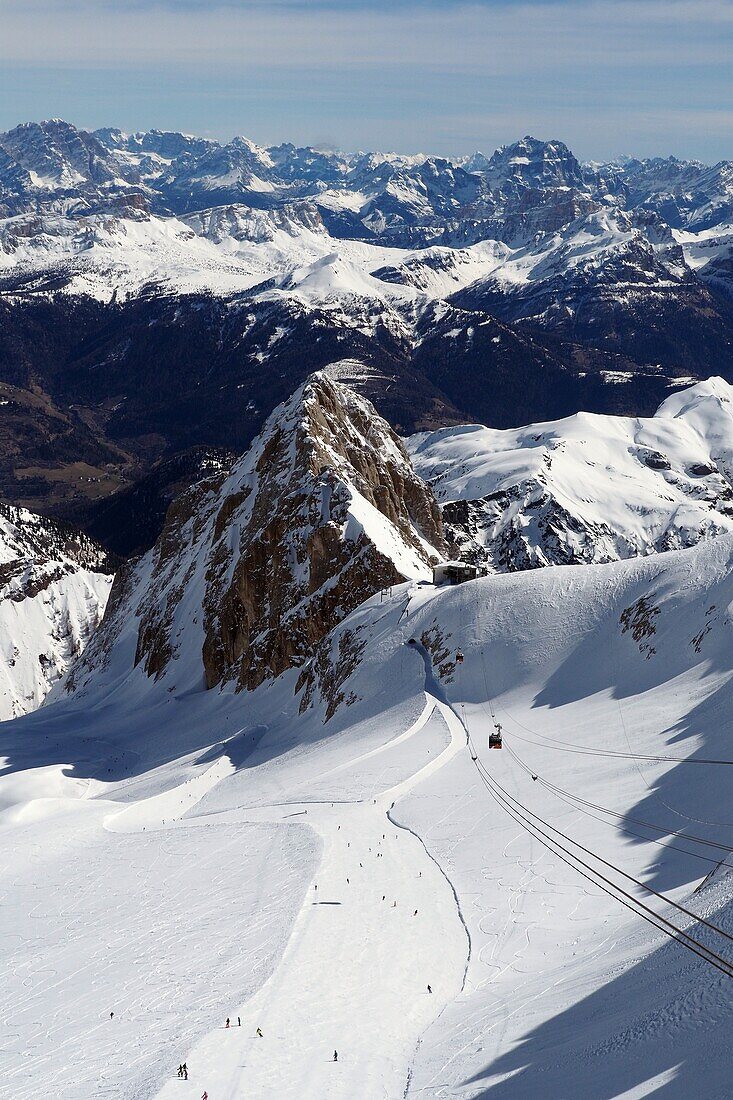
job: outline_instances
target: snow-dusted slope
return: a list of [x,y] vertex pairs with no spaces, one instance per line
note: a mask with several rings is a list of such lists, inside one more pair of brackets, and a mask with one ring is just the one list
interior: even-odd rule
[[[211,208],[179,218],[164,218],[131,209],[115,214],[102,213],[75,217],[56,215],[21,215],[0,221],[0,279],[24,281],[47,279],[53,273],[62,280],[67,294],[85,294],[107,301],[146,292],[189,294],[207,290],[224,296],[240,292],[276,276],[285,280],[293,269],[329,258],[335,246],[312,203],[265,212],[238,205]],[[387,259],[394,251],[345,242],[342,251],[347,259],[365,270]]]
[[0,504],[0,722],[16,717],[40,706],[53,686],[64,678],[74,660],[79,656],[103,616],[113,577],[105,569],[105,554],[90,539],[25,510]]
[[651,418],[614,417],[581,413],[561,421],[502,431],[472,425],[413,436],[408,444],[415,467],[435,492],[460,552],[494,570],[508,571],[550,564],[601,562],[685,546],[733,529],[733,388],[719,377],[672,394]]

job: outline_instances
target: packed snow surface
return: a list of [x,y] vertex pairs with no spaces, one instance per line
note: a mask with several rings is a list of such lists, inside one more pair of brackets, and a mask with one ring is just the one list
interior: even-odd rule
[[[488,577],[453,588],[410,581],[364,603],[334,633],[355,632],[365,645],[344,686],[355,698],[326,724],[321,702],[299,715],[294,671],[248,694],[201,690],[179,671],[156,683],[132,665],[134,628],[120,636],[117,656],[83,691],[2,728],[6,771],[0,776],[2,1012],[1,1077],[15,1100],[106,1095],[118,1098],[326,1098],[472,1097],[625,1100],[658,1093],[673,1100],[729,1096],[728,1043],[733,1020],[728,979],[644,923],[528,835],[491,797],[473,761],[466,734],[488,773],[524,805],[608,860],[731,931],[733,883],[722,871],[702,885],[726,853],[691,837],[733,846],[729,767],[702,762],[733,759],[730,728],[733,537],[723,535],[683,551],[603,565]],[[492,706],[504,729],[504,751],[488,751]],[[695,936],[719,938],[688,921]],[[185,1060],[189,1081],[176,1077]]]

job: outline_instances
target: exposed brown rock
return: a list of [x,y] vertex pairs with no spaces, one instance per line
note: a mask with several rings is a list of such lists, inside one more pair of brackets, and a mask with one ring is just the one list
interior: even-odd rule
[[[368,401],[319,372],[270,417],[255,445],[227,474],[196,485],[172,505],[156,547],[137,566],[134,592],[114,614],[138,617],[134,660],[153,679],[168,673],[180,656],[198,650],[202,680],[207,688],[229,681],[239,689],[251,689],[291,668],[317,661],[319,643],[356,607],[380,589],[410,577],[429,576],[430,564],[446,552],[439,508],[431,492],[413,470],[402,443]],[[357,645],[338,657],[335,671],[318,675],[335,707],[344,702],[339,686]],[[103,628],[96,648],[102,652],[104,632],[116,629],[111,622]]]

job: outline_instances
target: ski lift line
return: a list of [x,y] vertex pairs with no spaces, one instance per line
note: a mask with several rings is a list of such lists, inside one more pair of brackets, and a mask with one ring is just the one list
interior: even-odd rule
[[573,839],[556,827],[551,825],[512,796],[486,772],[490,780],[502,793],[504,797],[514,803],[523,811],[571,844],[578,848],[592,858],[603,864],[641,888],[648,893],[658,898],[688,916],[716,931],[733,942],[733,936],[677,903],[667,896],[655,890],[587,848],[579,842]]
[[[560,842],[549,836],[540,828],[513,808],[510,803],[503,799],[492,789],[490,777],[481,775],[484,784],[496,803],[507,812],[512,819],[537,839],[554,854],[559,856],[565,863],[595,885],[600,887],[605,892],[644,919],[649,920],[640,910],[644,910],[649,913],[661,923],[668,926],[687,939],[691,941],[713,958],[708,958],[706,954],[700,956],[720,970],[722,968],[712,960],[718,958],[725,968],[724,972],[733,977],[733,965],[710,949],[695,940],[682,930],[619,886],[596,869],[587,864],[578,856],[566,849]],[[628,904],[604,887],[603,882],[629,899],[632,904]],[[687,943],[677,940],[682,946],[689,947]],[[656,924],[662,931],[666,931],[660,924]],[[677,937],[668,932],[665,933],[677,939]],[[585,868],[588,874],[583,871],[581,867]],[[574,864],[568,861],[575,860]]]
[[[542,734],[536,735],[544,738],[547,743],[530,739],[513,732],[512,737],[541,748],[549,748],[584,755],[621,759],[645,760],[650,762],[705,765],[733,765],[733,760],[704,758],[689,758],[664,755],[651,755],[635,753],[626,753],[615,750],[603,750],[580,746],[550,738]],[[504,711],[512,722],[524,729],[528,729],[510,715]]]
[[[502,708],[502,712],[508,720],[525,731],[550,743],[534,742],[515,733],[512,736],[531,744],[546,748],[557,746],[563,750],[582,754],[628,759],[689,764],[720,765],[733,765],[733,760],[721,760],[705,758],[688,758],[665,755],[649,755],[630,752],[625,753],[614,750],[605,750],[582,746],[556,739],[528,727],[515,718],[506,708]],[[492,721],[496,723],[496,715],[489,689],[483,646],[480,651],[482,669],[486,690],[488,703]]]
[[[565,797],[579,804],[576,808],[586,807],[612,816],[620,820],[627,821],[657,832],[661,835],[673,835],[680,839],[707,846],[723,852],[733,852],[733,847],[719,842],[713,841],[691,834],[682,833],[676,834],[672,830],[620,812],[582,798],[554,784],[529,767],[507,743],[506,747],[509,753],[526,773],[538,779],[541,784],[559,797]],[[693,855],[696,853],[688,852],[687,854]]]
[[[727,828],[733,827],[733,822],[713,821],[692,816],[674,807],[661,796],[658,790],[651,786],[638,763],[635,762],[636,770],[640,778],[651,795],[673,814],[689,822]],[[628,734],[620,702],[617,700],[620,721],[627,747],[631,748]]]
[[[719,867],[725,857],[715,858],[687,849],[666,841],[650,837],[633,829],[626,827],[624,831],[624,835],[635,837],[648,843],[660,847],[672,849],[688,856],[710,864],[714,869]],[[572,796],[565,797],[561,794],[553,791],[558,799],[570,808],[605,825],[616,827],[614,823],[584,807],[577,805],[571,800]]]
[[493,791],[489,783],[481,776],[489,793],[496,803],[521,827],[564,863],[613,899],[679,944],[708,963],[727,977],[733,978],[733,965],[682,930],[629,893],[567,850],[517,813]]
[[476,766],[484,772],[489,782],[500,791],[502,797],[519,807],[518,812],[526,813],[568,843],[574,846],[591,858],[602,864],[649,894],[668,904],[681,913],[702,924],[732,942],[733,935],[716,925],[699,916],[664,894],[647,885],[596,853],[589,849],[580,842],[570,837],[557,827],[550,824],[516,799],[499,784],[482,765],[480,761],[476,761]]
[[[718,932],[726,938],[733,941],[733,936],[725,932],[725,931],[697,916],[671,900],[664,895],[660,894],[649,887],[623,872],[607,861],[595,855],[583,846],[571,840],[567,837],[559,830],[553,829],[554,832],[568,840],[570,843],[574,843],[579,849],[597,860],[606,866],[621,873],[627,879],[634,882],[648,893],[665,901],[673,907],[691,917],[695,920]],[[486,778],[483,780],[486,786],[486,781],[490,784],[495,782],[478,759],[475,748],[472,743],[470,735],[467,730],[467,740],[469,749],[474,763],[482,779],[485,772]],[[491,694],[488,685],[488,681],[484,657],[483,646],[481,649],[481,661],[487,696],[491,713],[495,721],[496,721],[494,709],[491,699]],[[724,964],[728,969],[725,971],[731,976],[733,976],[733,966],[725,960],[722,960]],[[650,909],[637,899],[633,899],[635,903],[641,906],[645,909]],[[543,822],[548,828],[553,828],[536,815],[532,815],[539,821]],[[660,920],[665,920],[652,910],[648,910],[651,912]],[[592,870],[598,875],[604,878],[596,869],[590,868]],[[615,888],[625,894],[627,891],[623,891],[621,887],[617,886]],[[523,805],[516,800],[514,800],[518,806],[522,806]],[[705,950],[710,950],[701,945],[699,945]],[[572,856],[574,853],[567,853]],[[673,925],[670,927],[674,928],[677,927]],[[688,944],[684,944],[684,946],[689,946]],[[619,897],[617,900],[621,900]],[[716,954],[713,951],[712,954]]]
[[[673,938],[681,935],[706,953],[706,960],[719,969],[725,968],[724,973],[733,978],[733,964],[710,948],[696,940],[685,931],[679,928],[666,918],[652,909],[639,899],[627,891],[620,885],[609,878],[596,868],[592,866],[553,837],[548,835],[540,826],[536,824],[520,810],[516,809],[510,802],[511,797],[490,775],[486,770],[477,765],[482,780],[494,799],[514,820],[528,831],[546,847],[590,881],[604,889],[603,882],[619,893],[628,898],[640,916],[645,916],[638,910],[643,910],[677,934]],[[689,914],[696,922],[707,923],[701,918],[693,914]],[[538,815],[534,815],[525,807],[521,807],[530,815],[536,817],[538,821],[544,822]],[[544,823],[549,828],[563,836],[561,832]],[[681,908],[669,899],[663,899],[669,901],[670,905]],[[710,926],[715,930],[727,935],[715,926]],[[517,800],[513,800],[519,807],[523,806]],[[576,862],[570,864],[565,856]],[[601,862],[606,862],[597,857],[593,856]],[[690,946],[684,942],[682,946]],[[583,845],[577,845],[581,850]],[[595,880],[589,875],[596,876]],[[615,899],[620,901],[621,897]]]
[[610,897],[666,935],[707,962],[728,977],[733,977],[733,965],[645,904],[567,850],[512,810],[508,804],[502,801],[487,787],[494,800],[521,828],[569,867]]

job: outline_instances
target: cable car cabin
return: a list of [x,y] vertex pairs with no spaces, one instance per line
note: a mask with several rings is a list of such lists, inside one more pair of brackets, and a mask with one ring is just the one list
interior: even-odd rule
[[476,566],[460,561],[448,561],[433,566],[433,585],[450,584],[454,585],[475,579],[478,575],[478,570]]
[[497,724],[494,732],[491,733],[489,737],[489,749],[502,749],[502,733],[501,726]]
[[459,648],[456,652],[456,656],[455,659],[457,664],[462,664],[464,660],[464,656],[461,650]]

